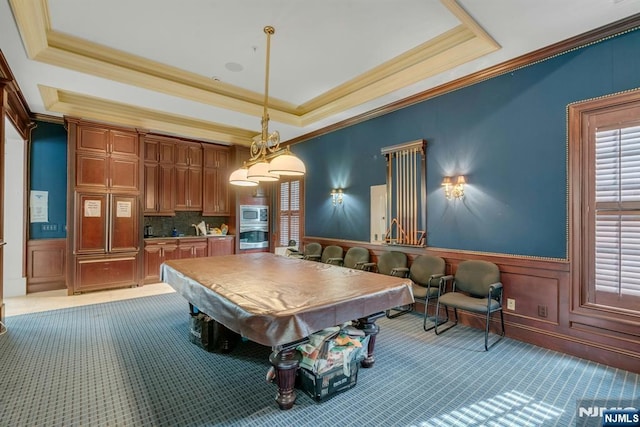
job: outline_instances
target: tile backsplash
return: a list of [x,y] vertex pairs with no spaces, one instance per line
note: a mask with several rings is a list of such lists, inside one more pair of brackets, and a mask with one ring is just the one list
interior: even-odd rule
[[197,224],[203,221],[210,227],[220,227],[223,223],[229,225],[229,217],[203,217],[200,212],[176,212],[176,216],[169,216],[165,217],[159,216],[144,216],[144,226],[150,225],[152,228],[153,236],[158,237],[166,237],[171,236],[174,226],[179,234],[179,235],[194,236],[196,231],[192,224]]

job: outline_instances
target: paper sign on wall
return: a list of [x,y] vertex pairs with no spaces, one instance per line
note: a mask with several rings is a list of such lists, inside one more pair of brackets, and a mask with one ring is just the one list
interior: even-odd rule
[[33,223],[48,222],[48,191],[31,190],[30,195],[30,221]]
[[132,205],[131,202],[125,201],[118,201],[116,205],[116,217],[131,217],[131,209]]
[[101,200],[85,200],[84,203],[84,216],[87,217],[100,217],[101,215]]

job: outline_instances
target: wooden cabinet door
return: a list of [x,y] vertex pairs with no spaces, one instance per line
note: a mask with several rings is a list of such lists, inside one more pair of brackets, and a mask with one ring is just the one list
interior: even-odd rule
[[113,252],[139,251],[139,221],[137,201],[137,196],[119,195],[111,195],[110,199],[110,233],[109,250]]
[[139,189],[139,161],[137,158],[129,157],[114,157],[109,158],[109,164],[110,168],[109,173],[109,188],[118,191],[135,191]]
[[225,147],[208,144],[203,144],[203,168],[227,168],[228,164],[229,148]]
[[171,216],[175,215],[175,208],[176,200],[174,170],[174,154],[175,142],[168,140],[164,140],[146,139],[144,145],[145,149],[144,154],[145,161],[144,166],[144,213],[148,215],[166,215]]
[[158,184],[157,193],[158,213],[162,215],[175,215],[176,196],[175,171],[173,164],[166,164],[160,163],[158,166]]
[[178,246],[179,256],[180,259],[191,258],[193,258],[193,245],[189,243],[182,241],[181,241]]
[[202,169],[196,168],[175,167],[175,210],[180,210],[187,211],[192,210],[197,211],[202,210]]
[[144,144],[143,160],[146,162],[158,162],[159,158],[159,141],[149,139],[145,139]]
[[76,146],[77,151],[92,152],[105,155],[108,149],[109,139],[109,130],[104,128],[83,125],[78,127]]
[[178,249],[178,244],[176,240],[175,240],[170,243],[165,244],[163,247],[162,255],[163,259],[163,262],[166,261],[180,258],[180,253]]
[[107,235],[108,213],[108,194],[84,193],[75,193],[76,200],[75,204],[76,208],[75,216],[77,225],[75,229],[75,252],[79,254],[106,253],[108,249]]
[[230,207],[228,185],[228,177],[226,171],[219,169],[204,168],[203,171],[203,216],[230,216]]
[[216,192],[217,174],[217,170],[212,168],[203,168],[203,216],[212,216],[217,214],[217,203]]
[[191,210],[201,211],[203,204],[202,195],[203,187],[202,176],[203,172],[201,167],[189,168],[188,183],[189,200],[188,209]]
[[162,253],[162,245],[156,244],[146,244],[144,248],[143,256],[144,262],[144,280],[148,283],[152,281],[159,281],[160,273],[160,266],[163,262]]
[[195,239],[191,238],[189,239],[180,239],[178,245],[178,250],[180,254],[180,259],[187,258],[206,257],[208,252],[208,243],[207,238],[201,238]]
[[227,237],[213,237],[209,238],[208,246],[208,256],[230,255],[234,254],[234,236],[229,236]]
[[175,168],[175,210],[188,210],[188,180],[189,170],[187,167],[177,166]]
[[182,166],[187,167],[189,164],[189,148],[187,144],[183,143],[177,143],[175,149],[175,157],[174,162],[176,166]]
[[218,169],[216,179],[216,191],[217,209],[218,215],[224,215],[228,216],[230,212],[229,183],[228,182],[228,169]]
[[110,142],[108,153],[116,155],[125,155],[138,157],[138,152],[139,148],[138,137],[136,133],[127,132],[115,130],[111,130],[109,133],[109,144]]
[[165,163],[173,165],[174,163],[175,153],[174,155],[176,143],[170,141],[160,141],[158,149],[158,161],[161,163]]
[[159,167],[158,163],[144,163],[144,178],[143,197],[144,203],[143,208],[145,214],[152,214],[158,212],[159,201],[158,199],[160,186],[159,179]]
[[78,257],[76,265],[76,276],[74,292],[78,292],[137,285],[137,254],[128,254],[117,257],[103,257],[99,258],[85,257]]
[[92,187],[102,189],[107,189],[109,176],[109,159],[103,155],[92,153],[82,153],[78,152],[76,156],[76,187]]
[[203,179],[203,216],[229,216],[230,212],[230,207],[228,187],[228,181],[229,151],[227,147],[204,146],[203,150],[204,156]]
[[203,152],[201,144],[193,143],[195,144],[189,144],[188,148],[189,152],[189,167],[202,167],[203,163]]
[[179,166],[188,166],[201,167],[203,162],[202,147],[199,143],[180,142],[175,145],[175,164]]
[[193,143],[182,142],[175,145],[175,177],[176,195],[175,210],[188,211],[202,211],[202,164],[203,160],[202,147],[199,143]]
[[193,242],[193,256],[196,258],[203,257],[207,257],[208,255],[208,244],[207,239],[203,239],[196,242]]

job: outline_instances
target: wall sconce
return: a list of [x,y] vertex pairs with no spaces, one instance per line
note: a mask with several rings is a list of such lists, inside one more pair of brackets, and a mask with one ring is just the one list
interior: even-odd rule
[[332,189],[330,194],[332,199],[332,203],[335,207],[338,204],[342,204],[343,202],[343,190],[341,189]]
[[460,199],[464,198],[464,184],[466,184],[466,180],[464,176],[460,175],[455,177],[446,176],[444,177],[441,185],[444,187],[445,196],[447,200],[454,199]]

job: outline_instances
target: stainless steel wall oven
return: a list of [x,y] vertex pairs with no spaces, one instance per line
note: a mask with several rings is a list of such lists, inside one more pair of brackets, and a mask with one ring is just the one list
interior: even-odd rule
[[240,218],[239,241],[239,249],[257,249],[269,247],[269,227],[268,206],[262,205],[240,205]]

